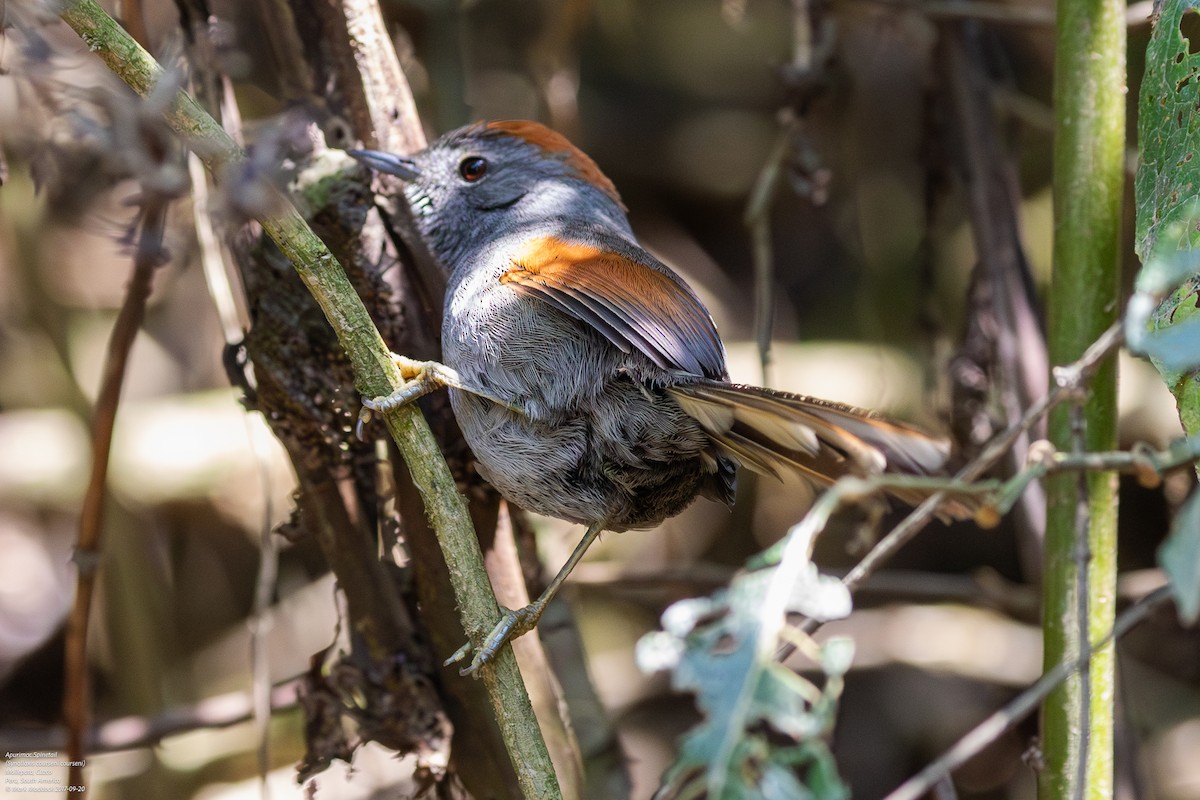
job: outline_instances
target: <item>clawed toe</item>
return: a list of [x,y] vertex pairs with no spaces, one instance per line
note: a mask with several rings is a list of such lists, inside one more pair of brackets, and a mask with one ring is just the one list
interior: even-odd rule
[[355,429],[356,438],[360,441],[366,441],[365,426],[371,421],[371,413],[374,409],[374,402],[364,397],[362,399],[362,407],[358,414]]
[[389,410],[400,407],[428,393],[432,390],[418,381],[405,384],[390,395],[386,396],[371,398],[364,396],[360,398],[362,407],[359,412],[355,427],[356,436],[360,441],[365,440],[365,425],[371,421],[372,412],[381,414]]
[[363,441],[365,425],[370,421],[372,412],[381,414],[412,402],[446,385],[434,370],[425,368],[435,362],[415,362],[400,356],[392,355],[400,369],[402,378],[407,382],[389,395],[372,398],[361,396],[362,407],[359,413],[355,428],[357,437]]
[[[494,627],[472,659],[469,665],[459,670],[460,675],[478,677],[480,668],[492,661],[501,648],[507,643],[533,629],[541,615],[543,609],[535,603],[515,610],[502,609],[503,615]],[[473,648],[469,641],[461,647],[443,663],[444,667],[463,661]]]
[[[473,646],[469,641],[464,644],[449,657],[443,661],[442,666],[450,666],[463,660],[470,652]],[[465,670],[459,673],[464,674]]]

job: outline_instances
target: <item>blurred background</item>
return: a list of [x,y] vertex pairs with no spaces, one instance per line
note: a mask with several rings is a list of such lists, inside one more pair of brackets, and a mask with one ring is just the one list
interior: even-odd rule
[[[1005,219],[1032,291],[1023,296],[1036,317],[1047,284],[1052,222],[1049,180],[1052,5],[1034,1],[764,0],[386,1],[383,6],[430,137],[478,118],[539,118],[567,134],[616,182],[642,242],[689,279],[710,306],[729,348],[733,376],[875,409],[955,436],[966,453],[1004,424],[1003,373],[1045,361],[1026,338],[1003,369],[966,371],[963,362],[978,336],[977,264],[993,250],[984,221]],[[89,630],[96,719],[104,751],[89,760],[88,786],[95,798],[259,798],[259,734],[251,720],[252,630],[261,631],[269,680],[281,687],[268,732],[267,789],[273,797],[301,796],[293,765],[303,755],[302,718],[290,682],[335,639],[338,615],[336,589],[315,545],[271,532],[291,517],[292,467],[259,414],[246,412],[222,368],[222,352],[241,333],[222,322],[200,259],[196,220],[222,210],[193,192],[169,207],[168,263],[157,270],[146,318],[132,351],[113,442],[98,593]],[[90,464],[90,421],[108,340],[131,271],[134,185],[106,177],[99,158],[48,175],[45,149],[83,143],[102,153],[106,135],[75,115],[76,92],[111,94],[113,104],[133,103],[66,26],[45,18],[36,3],[9,2],[14,21],[0,40],[0,748],[62,751],[63,637],[77,572],[71,558]],[[843,777],[857,798],[880,798],[1039,675],[1037,528],[1017,515],[993,531],[965,524],[927,529],[856,595],[856,613],[820,635],[851,634],[857,646],[832,742]],[[671,600],[710,592],[804,515],[812,493],[802,484],[746,481],[733,514],[702,502],[657,530],[606,536],[576,573],[568,593],[586,652],[589,672],[633,774],[633,798],[650,795],[671,758],[675,739],[697,719],[689,697],[672,693],[664,675],[642,675],[632,646]],[[1155,614],[1121,644],[1119,797],[1200,799],[1200,638]],[[266,46],[269,3],[211,2],[215,51],[252,141],[294,110]],[[1121,556],[1123,602],[1162,584],[1153,552],[1195,479],[1190,472],[1152,490],[1122,481]],[[960,798],[1033,798],[1037,726],[1032,721],[1007,734],[955,776]],[[1162,444],[1181,434],[1173,402],[1149,364],[1122,358],[1122,444]],[[403,797],[412,766],[369,746],[358,753],[352,774],[340,763],[318,777],[319,797]],[[168,64],[183,50],[177,5],[164,0],[138,2],[138,22],[149,48]],[[833,574],[847,570],[870,543],[849,523],[823,536],[816,557]],[[755,185],[779,178],[768,203],[749,215],[771,246],[769,293],[756,292],[753,227],[746,224]],[[552,572],[577,541],[579,530],[556,521],[538,520],[539,550]],[[1130,107],[1134,109],[1149,8],[1130,8]],[[252,616],[263,547],[279,549],[270,604]],[[971,195],[986,173],[1002,188],[998,214],[979,214]],[[771,361],[764,374],[755,308],[770,310]]]

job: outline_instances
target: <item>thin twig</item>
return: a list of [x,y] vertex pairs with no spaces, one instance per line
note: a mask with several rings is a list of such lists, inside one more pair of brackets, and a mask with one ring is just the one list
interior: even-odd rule
[[[928,792],[945,776],[964,764],[1035,710],[1048,694],[1081,668],[1088,658],[1082,657],[1060,663],[1005,706],[984,720],[942,755],[888,795],[884,800],[917,800]],[[1088,655],[1107,646],[1122,636],[1144,619],[1155,608],[1171,597],[1171,587],[1164,586],[1145,596],[1119,616],[1110,632],[1090,648]]]
[[1010,5],[982,0],[862,0],[873,4],[898,8],[925,16],[932,20],[972,20],[1008,24],[1039,26],[1053,26],[1055,19],[1055,9],[1051,6],[1021,5]]
[[996,512],[1001,515],[1008,513],[1027,485],[1049,475],[1073,472],[1119,472],[1136,475],[1141,484],[1148,487],[1157,486],[1163,475],[1177,468],[1197,462],[1200,458],[1200,436],[1180,438],[1170,443],[1167,450],[1158,452],[1143,443],[1136,444],[1128,451],[1065,453],[1054,451],[1050,442],[1042,440],[1031,454],[1031,461],[1025,469],[1008,480],[995,495],[993,500]]
[[257,751],[259,774],[265,786],[270,765],[269,752],[269,727],[271,708],[271,692],[267,637],[274,621],[272,608],[278,573],[279,557],[279,545],[272,526],[273,513],[267,459],[254,441],[247,424],[247,433],[251,442],[254,459],[259,469],[261,495],[264,499],[259,537],[260,564],[256,577],[253,612],[250,619],[253,714],[258,742]]
[[755,307],[754,318],[762,381],[763,385],[770,385],[771,339],[773,323],[773,295],[774,275],[770,215],[773,199],[782,176],[784,165],[796,128],[795,117],[789,114],[781,125],[776,142],[761,170],[750,195],[744,217],[744,223],[750,232],[753,263]]
[[188,170],[191,183],[193,215],[192,219],[198,247],[198,255],[209,296],[213,301],[226,345],[235,345],[241,341],[248,326],[248,315],[239,303],[230,281],[225,256],[226,250],[219,241],[213,222],[212,215],[207,211],[209,203],[209,191],[203,165],[194,154],[188,154]]
[[[1092,344],[1076,362],[1055,369],[1056,386],[1032,406],[1021,419],[1009,427],[1004,433],[992,440],[979,456],[956,474],[953,480],[964,484],[980,477],[998,461],[1017,438],[1028,430],[1051,408],[1066,399],[1079,388],[1109,353],[1122,342],[1122,329],[1118,321]],[[938,507],[946,497],[946,493],[940,491],[930,496],[875,545],[872,549],[843,579],[843,583],[852,590],[903,547],[935,517]],[[822,623],[808,618],[800,627],[808,633],[815,631]],[[779,655],[784,658],[791,654],[791,649],[784,648]]]
[[[742,221],[750,234],[754,276],[754,323],[760,361],[761,382],[765,387],[771,383],[771,341],[774,313],[774,256],[771,238],[771,212],[778,187],[784,176],[790,179],[797,195],[805,196],[815,206],[824,203],[829,175],[805,132],[806,120],[812,100],[824,89],[827,65],[833,54],[834,27],[831,21],[822,18],[810,0],[791,0],[792,37],[792,57],[784,72],[786,86],[792,96],[789,105],[779,112],[779,130],[776,142],[763,165],[748,198]],[[736,14],[740,18],[744,3]]]
[[1047,473],[1078,471],[1116,471],[1135,474],[1147,481],[1151,475],[1164,473],[1200,459],[1200,435],[1174,440],[1165,451],[1157,452],[1143,444],[1134,446],[1130,451],[1092,452],[1073,454],[1054,453],[1049,458]]
[[68,732],[67,741],[68,761],[72,762],[68,778],[70,786],[84,787],[83,765],[87,746],[86,732],[90,715],[90,691],[87,655],[88,623],[101,554],[105,502],[107,494],[107,476],[114,424],[129,355],[144,316],[146,303],[151,293],[153,273],[164,261],[162,238],[167,202],[160,198],[148,198],[141,212],[139,240],[132,274],[109,340],[103,376],[96,400],[92,426],[92,458],[91,473],[81,509],[79,536],[73,558],[78,570],[76,594],[67,625],[65,649],[65,681],[63,713]]

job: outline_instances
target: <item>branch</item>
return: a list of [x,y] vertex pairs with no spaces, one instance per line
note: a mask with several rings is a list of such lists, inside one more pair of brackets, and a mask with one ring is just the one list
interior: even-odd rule
[[[1053,177],[1054,213],[1053,269],[1047,304],[1047,339],[1052,364],[1079,357],[1103,331],[1119,323],[1122,201],[1125,182],[1126,34],[1125,0],[1056,0]],[[1113,790],[1115,652],[1109,645],[1089,656],[1091,640],[1114,624],[1117,564],[1117,478],[1111,471],[1051,476],[1045,483],[1047,499],[1042,618],[1045,670],[1063,661],[1082,659],[1079,675],[1070,677],[1047,698],[1040,720],[1046,767],[1038,774],[1038,798],[1109,797]],[[1060,449],[1078,453],[1113,450],[1117,443],[1116,358],[1102,360],[1086,389],[1070,406],[1056,408],[1048,418],[1048,438]],[[1061,384],[1072,377],[1056,371],[1053,378]]]
[[[947,485],[959,489],[987,472],[1008,450],[1012,444],[1052,408],[1077,393],[1107,355],[1117,348],[1123,339],[1119,321],[1102,334],[1077,361],[1054,370],[1056,386],[1029,408],[1023,417],[990,442],[980,455],[960,470]],[[931,495],[876,544],[871,550],[842,580],[851,591],[909,542],[936,516],[938,507],[947,496],[946,490]],[[823,623],[808,618],[800,627],[809,634]],[[784,658],[792,652],[785,647],[779,655]]]
[[140,235],[132,275],[109,341],[103,377],[96,401],[92,425],[92,468],[80,515],[80,531],[73,558],[78,570],[77,585],[73,606],[68,618],[65,648],[65,679],[63,714],[67,729],[68,760],[71,764],[67,785],[85,786],[83,769],[90,704],[87,655],[88,624],[101,552],[105,501],[108,491],[107,476],[114,424],[129,355],[144,316],[146,303],[151,293],[153,272],[163,263],[162,235],[167,207],[165,198],[149,196],[140,218]]
[[786,160],[799,124],[794,114],[785,113],[776,142],[761,170],[748,200],[743,221],[750,233],[755,287],[755,327],[763,385],[769,385],[771,358],[770,347],[773,324],[774,282],[774,257],[771,239],[770,213],[777,188],[781,180]]
[[[957,22],[939,24],[934,62],[945,83],[944,93],[954,116],[942,133],[956,158],[956,170],[969,214],[977,261],[972,273],[965,333],[951,364],[951,426],[972,457],[997,429],[1021,417],[1032,401],[1048,392],[1050,366],[1035,286],[1020,235],[1020,195],[1015,161],[1003,142],[993,82],[987,72],[986,37],[981,25]],[[1027,580],[1040,582],[1045,519],[1045,491],[1038,485],[1021,495],[1015,518],[1019,563]],[[1031,440],[1045,437],[1043,424],[1024,434],[1007,450],[1001,472],[1009,476],[1024,468]],[[995,405],[1000,419],[994,423],[988,407]]]
[[379,5],[373,0],[341,0],[341,2],[320,2],[313,5],[330,33],[325,43],[333,54],[332,65],[356,130],[362,133],[365,147],[400,153],[414,152],[424,147],[426,142],[408,83],[400,70],[400,63],[380,14]]
[[[426,422],[415,406],[405,406],[384,414],[387,427],[405,459],[420,490],[452,575],[455,593],[469,638],[479,646],[500,616],[466,508]],[[359,394],[374,397],[390,395],[401,383],[400,375],[374,323],[338,263],[283,194],[272,188],[275,213],[261,215],[258,222],[294,267],[323,310],[351,361]],[[511,649],[505,648],[484,677],[511,759],[526,797],[559,797],[555,775]],[[92,0],[74,0],[61,15],[106,65],[140,95],[149,95],[162,76],[162,69]],[[167,122],[215,175],[246,158],[216,122],[186,92],[178,91],[165,114]]]
[[[1104,358],[1121,343],[1121,326],[1115,324],[1099,337],[1077,361],[1055,370],[1056,386],[1031,407],[1020,420],[1013,424],[1001,435],[992,440],[979,456],[959,471],[953,479],[957,482],[966,482],[975,480],[988,471],[1006,453],[1013,443],[1051,409],[1078,392]],[[851,590],[906,544],[935,516],[938,506],[945,497],[945,493],[938,493],[927,499],[873,548],[845,577],[844,581]]]

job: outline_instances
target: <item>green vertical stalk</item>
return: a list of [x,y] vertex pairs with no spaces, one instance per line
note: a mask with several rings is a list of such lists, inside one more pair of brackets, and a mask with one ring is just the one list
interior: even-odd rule
[[[1049,347],[1052,364],[1072,362],[1116,319],[1119,303],[1119,250],[1125,138],[1125,4],[1119,0],[1058,0],[1054,103],[1054,263],[1049,309]],[[1066,474],[1048,480],[1043,621],[1046,670],[1079,656],[1113,627],[1115,601],[1117,493],[1114,473],[1094,473],[1082,479]],[[1112,645],[1094,651],[1088,669],[1072,677],[1046,699],[1041,729],[1045,763],[1039,782],[1039,799],[1112,798],[1114,663]],[[1096,373],[1082,409],[1059,407],[1050,417],[1050,437],[1059,449],[1113,450],[1116,443],[1116,367],[1112,359]]]

